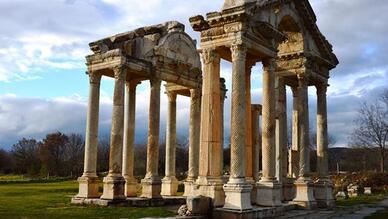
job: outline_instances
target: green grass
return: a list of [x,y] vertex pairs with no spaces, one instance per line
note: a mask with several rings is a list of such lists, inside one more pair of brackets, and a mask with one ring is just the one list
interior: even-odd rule
[[172,216],[175,214],[174,213],[162,208],[145,208],[115,207],[79,206],[71,205],[70,202],[71,197],[77,193],[78,185],[76,181],[64,181],[66,182],[44,183],[21,183],[15,184],[13,183],[0,185],[0,218],[5,219],[9,218],[14,219],[43,219],[47,218],[62,219],[74,218],[97,219],[107,218],[111,219],[120,218],[135,218],[159,216],[163,217]]
[[363,204],[373,204],[381,201],[385,199],[387,195],[383,194],[377,194],[375,195],[364,195],[347,199],[338,199],[337,202],[337,206],[341,207],[345,207]]

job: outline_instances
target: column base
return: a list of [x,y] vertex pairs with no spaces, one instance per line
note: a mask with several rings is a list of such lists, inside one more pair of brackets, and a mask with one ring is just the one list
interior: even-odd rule
[[223,182],[221,178],[221,177],[214,178],[206,177],[198,177],[198,179],[195,183],[195,188],[194,192],[195,196],[199,196],[200,195],[211,198],[212,200],[212,206],[215,207],[220,207],[224,206],[225,202],[225,194],[223,188]]
[[177,194],[178,186],[179,183],[175,176],[171,177],[164,177],[162,180],[161,195],[164,196],[174,196]]
[[162,183],[160,179],[155,177],[151,177],[153,178],[146,178],[142,180],[141,179],[142,191],[141,197],[143,198],[147,198],[156,199],[162,198],[161,193],[161,185]]
[[282,185],[276,181],[272,181],[262,180],[256,184],[257,186],[257,200],[256,204],[261,206],[272,207],[281,206],[281,189]]
[[225,194],[226,198],[225,199],[225,204],[223,208],[227,209],[238,210],[242,210],[240,211],[252,209],[251,200],[251,194],[252,188],[251,184],[247,183],[243,178],[241,179],[230,179],[228,183],[225,185],[223,187]]
[[101,197],[101,199],[110,200],[121,200],[126,199],[125,195],[124,194],[124,189],[125,181],[123,177],[121,176],[117,176],[109,175],[106,177],[104,177],[103,182],[104,183],[103,188],[103,194]]
[[306,209],[313,209],[317,207],[317,205],[316,201],[314,197],[314,186],[310,179],[311,178],[307,178],[301,177],[303,178],[300,178],[294,183],[296,187],[296,196],[294,200],[292,202],[296,204],[301,208]]
[[333,195],[333,186],[329,179],[322,179],[324,180],[319,179],[314,185],[314,196],[316,200],[318,208],[327,208],[331,209],[335,207],[336,205]]
[[256,203],[256,197],[257,193],[256,184],[255,180],[251,177],[247,177],[246,180],[246,182],[252,186],[251,195],[251,203],[254,204]]
[[195,196],[195,191],[194,193],[195,187],[195,181],[190,179],[187,179],[184,183],[184,192],[183,196],[187,197],[191,196]]
[[100,181],[97,176],[91,176],[93,177],[87,176],[81,176],[83,177],[79,177],[77,180],[79,184],[79,193],[74,197],[79,198],[96,198],[100,197],[99,192],[99,185]]
[[125,193],[126,197],[135,197],[137,196],[138,186],[137,180],[133,177],[124,177],[125,181]]
[[296,193],[294,184],[294,180],[291,178],[287,178],[283,183],[283,201],[292,201],[295,197]]

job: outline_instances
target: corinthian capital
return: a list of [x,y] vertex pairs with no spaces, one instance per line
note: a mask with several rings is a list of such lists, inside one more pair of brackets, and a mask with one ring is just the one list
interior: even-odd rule
[[125,67],[123,66],[118,66],[113,68],[114,76],[116,80],[125,80],[126,74]]
[[276,62],[274,58],[267,58],[269,59],[264,59],[262,62],[264,71],[269,71],[274,72],[276,68]]
[[231,46],[232,60],[244,60],[246,59],[247,51],[247,47],[243,44],[234,44]]
[[169,102],[176,102],[177,94],[176,92],[168,91],[166,93],[168,97]]
[[217,52],[216,52],[214,48],[205,48],[207,49],[203,49],[202,53],[202,57],[204,64],[207,64],[215,62],[220,62],[220,57]]
[[99,74],[97,74],[93,72],[91,73],[89,73],[89,82],[92,84],[100,84],[101,78],[102,76]]
[[323,95],[325,95],[326,97],[328,85],[324,83],[322,83],[317,85],[316,84],[317,94],[318,96]]

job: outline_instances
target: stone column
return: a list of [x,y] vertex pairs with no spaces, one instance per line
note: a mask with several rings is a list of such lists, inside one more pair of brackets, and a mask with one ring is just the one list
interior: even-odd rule
[[225,99],[228,97],[226,96],[227,90],[225,84],[225,79],[223,78],[222,77],[220,81],[221,85],[221,97],[220,101],[221,107],[220,106],[221,112],[221,140],[220,138],[221,144],[221,159],[220,157],[221,176],[223,176],[224,168],[224,134],[225,130],[224,125],[224,107]]
[[98,136],[99,110],[100,84],[101,79],[101,75],[91,72],[89,75],[90,88],[89,89],[89,98],[87,116],[87,120],[85,140],[84,172],[82,176],[78,178],[79,186],[79,192],[75,197],[82,198],[98,198],[99,180],[96,172],[97,160]]
[[257,204],[264,206],[277,206],[281,205],[281,186],[276,178],[276,156],[275,133],[276,124],[275,123],[275,85],[275,60],[271,58],[263,61],[263,88],[262,123],[262,152],[263,174],[262,178],[257,184]]
[[299,153],[298,155],[299,149],[298,137],[299,129],[298,106],[298,88],[296,87],[292,87],[293,99],[292,123],[292,146],[290,150],[289,165],[289,174],[291,178],[297,178],[299,174]]
[[220,167],[221,159],[221,153],[222,149],[221,144],[221,121],[220,72],[220,58],[214,48],[207,48],[202,51],[203,65],[202,100],[201,107],[201,119],[200,152],[199,175],[196,184],[198,186],[198,190],[197,194],[212,198],[213,206],[218,207],[222,206],[224,203],[224,192],[222,188],[223,184],[221,177],[222,172]]
[[246,119],[246,109],[247,105],[246,96],[246,75],[245,68],[247,49],[244,45],[232,45],[231,49],[233,69],[232,74],[232,99],[231,122],[231,162],[230,177],[228,182],[224,187],[225,194],[226,196],[224,208],[239,210],[246,210],[252,208],[251,201],[251,194],[252,186],[246,182],[246,162],[243,157],[246,157],[246,134],[247,130]]
[[166,196],[172,196],[176,195],[178,187],[178,181],[176,178],[176,119],[176,102],[177,94],[173,92],[167,92],[168,100],[168,104],[166,136],[166,141],[165,164],[165,176],[162,180],[162,184],[161,195]]
[[255,104],[253,105],[252,106],[252,113],[251,111],[252,117],[252,133],[253,153],[253,171],[254,181],[256,182],[260,180],[259,170],[261,144],[260,135],[260,117],[262,108],[261,105]]
[[184,196],[194,196],[194,183],[198,176],[199,162],[199,154],[200,134],[201,106],[201,93],[200,89],[191,89],[190,92],[191,103],[190,108],[190,116],[189,139],[189,159],[188,176],[185,182],[185,187]]
[[304,75],[298,75],[298,110],[299,128],[298,132],[299,138],[298,137],[299,147],[299,173],[297,181],[295,182],[296,190],[296,196],[294,202],[302,207],[310,209],[316,207],[316,202],[313,193],[313,185],[310,176],[310,159],[309,136],[309,120],[308,97],[308,78]]
[[126,82],[125,103],[124,126],[124,136],[123,159],[123,167],[122,174],[125,180],[125,195],[128,197],[136,197],[137,193],[137,181],[133,175],[134,171],[134,151],[135,129],[135,125],[136,121],[135,117],[136,107],[136,87],[140,83],[136,81]]
[[318,180],[314,187],[314,195],[317,201],[318,207],[331,208],[335,206],[335,202],[332,194],[333,186],[329,176],[328,163],[328,136],[327,113],[327,99],[326,101],[327,84],[321,84],[317,86],[317,164]]
[[160,98],[161,80],[158,78],[152,78],[150,81],[151,88],[150,97],[149,113],[148,130],[147,158],[146,171],[145,178],[141,181],[142,187],[142,192],[141,197],[150,198],[161,198],[161,180],[158,174],[159,150],[159,139],[160,117]]
[[253,185],[255,184],[254,180],[253,179],[253,164],[254,156],[253,158],[252,137],[252,124],[251,103],[251,70],[255,62],[248,61],[250,62],[246,62],[245,71],[246,75],[245,79],[246,85],[245,95],[246,101],[246,121],[245,119],[246,125],[246,139],[245,143],[246,147],[246,178],[247,182]]
[[125,199],[124,191],[124,187],[125,181],[122,175],[123,140],[124,118],[124,97],[125,85],[126,71],[124,67],[120,66],[113,69],[115,79],[115,83],[113,99],[112,122],[110,141],[109,171],[108,175],[104,179],[104,184],[102,199],[112,200]]

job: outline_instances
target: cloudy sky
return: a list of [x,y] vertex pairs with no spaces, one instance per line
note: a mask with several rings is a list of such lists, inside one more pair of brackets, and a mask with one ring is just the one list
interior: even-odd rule
[[[0,0],[0,148],[8,149],[21,137],[32,137],[40,139],[49,132],[60,131],[67,133],[84,133],[88,92],[88,78],[85,74],[84,56],[89,54],[88,43],[95,40],[142,26],[155,24],[170,20],[176,20],[186,24],[186,30],[194,38],[198,38],[198,34],[193,32],[187,21],[190,16],[220,10],[223,0],[149,0],[143,1],[129,0]],[[333,45],[341,64],[333,71],[328,95],[329,113],[329,131],[337,140],[336,146],[346,146],[348,135],[352,130],[358,106],[362,101],[374,99],[383,89],[388,87],[388,13],[388,5],[386,0],[341,0],[310,0],[317,15],[320,29]],[[100,134],[103,138],[109,136],[113,86],[112,80],[103,78],[101,92]],[[149,84],[144,82],[138,89],[136,142],[144,142],[147,128]],[[187,136],[188,130],[189,98],[178,97],[178,128],[181,136]],[[261,103],[261,66],[257,65],[253,71],[253,103]],[[314,127],[316,108],[315,89],[310,89],[310,114],[312,127]],[[228,80],[227,87],[231,90],[230,81],[231,67],[229,63],[222,63],[222,76]],[[164,133],[166,108],[166,98],[162,94],[162,116],[161,133]],[[226,128],[229,128],[230,97],[226,103]]]

